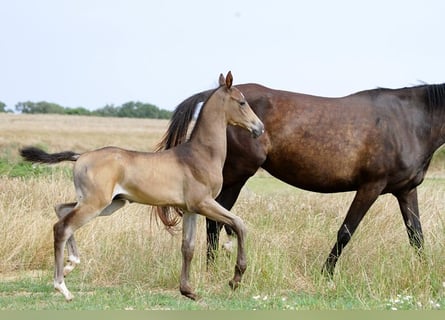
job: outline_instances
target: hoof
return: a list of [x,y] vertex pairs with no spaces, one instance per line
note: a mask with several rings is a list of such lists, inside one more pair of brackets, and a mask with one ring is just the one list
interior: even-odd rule
[[54,289],[59,292],[64,296],[66,301],[68,302],[72,301],[74,297],[71,293],[67,288],[64,282],[60,283],[55,283],[54,285]]
[[236,281],[232,280],[230,280],[229,283],[229,285],[232,290],[236,290],[238,288],[240,283]]
[[222,248],[226,253],[231,254],[232,254],[234,250],[233,247],[233,242],[230,240],[226,242],[222,245]]
[[74,256],[69,256],[68,261],[63,271],[63,275],[66,276],[73,271],[75,267],[79,264],[80,264],[80,260],[78,257]]
[[188,289],[180,289],[181,294],[190,299],[195,301],[199,300],[199,296],[192,292],[190,288]]
[[181,294],[190,299],[194,301],[195,301],[199,300],[199,296],[194,293],[191,292],[187,293],[182,293],[181,291]]
[[71,264],[69,264],[65,266],[63,270],[63,273],[64,277],[65,277],[73,271],[75,267],[75,265]]

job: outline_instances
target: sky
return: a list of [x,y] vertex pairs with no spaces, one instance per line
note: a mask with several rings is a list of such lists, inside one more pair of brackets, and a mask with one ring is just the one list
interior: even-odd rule
[[235,84],[254,82],[273,88],[322,96],[338,97],[362,90],[383,87],[396,88],[427,83],[445,83],[445,0],[374,0],[370,1],[336,0],[272,0],[12,0],[0,0],[0,100],[11,110],[20,101],[45,101],[57,103],[65,107],[82,107],[92,110],[101,108],[108,104],[120,105],[129,101],[139,101],[153,104],[162,109],[172,110],[182,101],[194,93],[216,87],[219,74],[232,71]]

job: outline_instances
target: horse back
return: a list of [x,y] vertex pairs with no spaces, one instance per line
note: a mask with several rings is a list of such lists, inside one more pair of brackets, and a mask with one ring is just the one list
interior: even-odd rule
[[[239,86],[252,108],[265,124],[266,134],[256,141],[230,128],[228,134],[228,151],[224,179],[234,177],[233,168],[235,163],[240,161],[243,165],[244,174],[261,166],[277,178],[295,186],[312,191],[325,192],[338,192],[355,190],[367,180],[385,179],[390,176],[397,180],[408,179],[419,171],[419,166],[425,165],[425,161],[412,156],[425,153],[424,137],[418,135],[417,126],[425,122],[424,114],[405,96],[398,96],[389,91],[380,94],[364,92],[340,98],[328,98],[271,89],[256,84],[246,84]],[[389,185],[397,182],[388,180]]]

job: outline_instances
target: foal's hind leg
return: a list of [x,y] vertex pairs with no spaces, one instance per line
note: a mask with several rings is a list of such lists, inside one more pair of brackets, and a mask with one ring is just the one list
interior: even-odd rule
[[72,254],[78,254],[73,235],[75,231],[88,222],[99,215],[109,215],[124,205],[126,201],[120,200],[114,200],[110,203],[105,205],[100,202],[95,202],[94,200],[87,204],[77,204],[71,210],[67,212],[68,208],[73,206],[73,204],[62,205],[59,211],[63,217],[54,225],[54,245],[55,263],[54,284],[54,288],[58,291],[62,293],[67,301],[73,300],[73,296],[66,286],[64,279],[64,249],[70,240],[71,242],[67,249],[72,250]]
[[[66,276],[80,263],[80,260],[76,243],[74,236],[73,235],[67,239],[66,245],[68,252],[68,257],[67,264],[65,265],[63,274]],[[77,203],[73,202],[74,203],[68,203],[56,205],[55,208],[56,214],[59,220],[63,218],[70,212],[71,212]]]
[[417,189],[415,188],[409,191],[397,194],[395,194],[398,200],[401,211],[407,231],[409,239],[410,244],[420,253],[422,251],[424,239],[421,225],[418,204],[417,193]]
[[53,228],[54,232],[54,247],[55,263],[54,284],[54,288],[58,291],[62,293],[67,301],[73,300],[73,296],[66,286],[64,279],[64,249],[67,242],[73,235],[76,230],[98,215],[103,210],[103,206],[95,205],[80,205],[78,204],[55,224]]

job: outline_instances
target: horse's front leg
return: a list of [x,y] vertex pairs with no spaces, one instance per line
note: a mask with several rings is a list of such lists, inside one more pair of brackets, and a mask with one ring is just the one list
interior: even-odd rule
[[190,267],[194,252],[196,231],[196,227],[197,215],[194,213],[185,212],[183,216],[182,244],[181,248],[183,260],[180,282],[180,292],[185,296],[193,300],[197,300],[198,296],[193,292],[189,284]]

